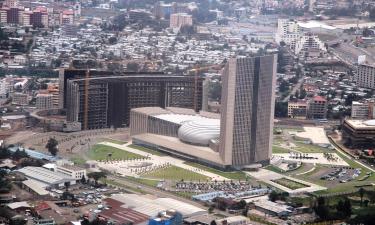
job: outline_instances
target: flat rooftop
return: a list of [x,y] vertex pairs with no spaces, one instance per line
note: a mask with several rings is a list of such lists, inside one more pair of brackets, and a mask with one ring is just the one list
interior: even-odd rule
[[211,124],[215,124],[219,125],[220,124],[220,120],[218,119],[213,119],[201,116],[199,114],[195,115],[191,115],[177,114],[169,113],[171,114],[164,114],[156,115],[152,116],[163,120],[178,124],[183,124],[184,122],[191,121],[197,121],[198,123],[201,122],[205,124],[207,123]]
[[62,173],[51,171],[42,167],[36,167],[28,166],[17,170],[17,171],[23,174],[31,179],[34,179],[40,182],[42,182],[50,185],[63,183],[67,181],[70,181],[75,180],[70,177]]
[[122,208],[130,208],[133,210],[152,217],[156,216],[159,212],[168,210],[172,209],[177,211],[181,213],[184,217],[194,215],[202,214],[207,211],[192,205],[184,202],[169,198],[157,198],[154,196],[147,195],[127,194],[113,194],[110,198],[123,203]]
[[346,123],[355,129],[362,129],[371,130],[375,130],[375,120],[353,120],[347,119],[349,120],[345,120]]

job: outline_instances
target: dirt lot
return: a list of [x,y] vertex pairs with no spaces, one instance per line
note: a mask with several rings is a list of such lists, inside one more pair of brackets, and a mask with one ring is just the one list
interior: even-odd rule
[[31,131],[22,131],[17,133],[6,139],[6,144],[19,144],[27,148],[31,148],[43,152],[47,152],[45,146],[49,138],[54,138],[58,141],[59,145],[59,155],[66,157],[70,157],[77,153],[81,153],[87,150],[89,146],[92,146],[97,143],[105,140],[111,139],[125,141],[129,140],[129,129],[119,129],[115,130],[107,129],[101,130],[93,130],[77,132],[70,133],[54,132],[49,132],[43,133]]

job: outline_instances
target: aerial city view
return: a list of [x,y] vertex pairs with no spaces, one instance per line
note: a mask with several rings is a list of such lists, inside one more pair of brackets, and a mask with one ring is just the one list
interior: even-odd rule
[[66,0],[0,0],[0,225],[220,225],[375,224],[375,0]]

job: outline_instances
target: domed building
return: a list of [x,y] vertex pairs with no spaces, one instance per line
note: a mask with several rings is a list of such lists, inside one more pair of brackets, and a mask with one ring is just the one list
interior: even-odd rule
[[[257,57],[244,57],[230,58],[224,67],[222,75],[221,114],[210,113],[203,111],[197,112],[191,109],[183,108],[161,108],[155,107],[133,108],[130,113],[130,133],[133,143],[144,146],[192,161],[198,162],[222,169],[251,169],[269,165],[271,156],[274,108],[276,81],[276,67],[277,57],[272,55]],[[188,107],[181,99],[175,98],[174,100],[178,107]]]

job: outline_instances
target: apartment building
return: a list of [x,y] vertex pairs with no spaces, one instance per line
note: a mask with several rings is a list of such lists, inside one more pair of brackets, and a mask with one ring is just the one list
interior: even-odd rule
[[52,109],[53,107],[53,95],[51,94],[38,94],[36,97],[36,108],[39,109]]
[[371,65],[363,64],[359,65],[358,64],[357,73],[355,77],[356,81],[356,82],[359,87],[366,88],[374,89],[375,87],[375,66]]
[[288,117],[291,118],[302,119],[306,119],[307,113],[307,108],[308,106],[306,101],[302,100],[298,100],[296,101],[288,101]]
[[308,103],[308,118],[313,119],[326,119],[327,113],[327,101],[324,97],[320,96],[314,96]]
[[179,13],[175,14],[172,14],[170,17],[170,28],[178,29],[184,26],[192,26],[193,24],[192,16],[185,13]]
[[28,95],[23,93],[14,93],[12,97],[12,104],[15,105],[19,105],[21,106],[28,105]]

